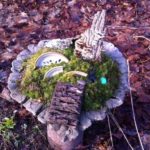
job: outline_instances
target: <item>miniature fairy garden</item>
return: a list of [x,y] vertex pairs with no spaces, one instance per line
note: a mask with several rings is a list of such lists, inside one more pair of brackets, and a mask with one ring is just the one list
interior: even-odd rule
[[[46,0],[19,1],[13,0],[13,2],[0,2],[0,84],[0,149],[45,149],[63,150],[86,149],[150,149],[150,140],[148,120],[149,108],[149,72],[150,68],[148,55],[150,51],[148,27],[149,22],[148,18],[149,3],[145,1],[141,1],[137,3],[133,1],[120,2],[116,1],[75,1],[71,0],[63,2],[59,1],[53,2]],[[105,23],[105,15],[107,18]]]
[[49,142],[54,149],[72,150],[74,146],[78,146],[82,141],[83,135],[83,131],[92,125],[92,122],[102,120],[106,117],[107,110],[122,105],[128,86],[128,69],[126,60],[118,48],[111,43],[103,41],[105,31],[104,27],[105,13],[105,9],[101,12],[96,12],[91,28],[85,31],[78,39],[74,38],[61,39],[45,40],[40,41],[37,45],[29,45],[26,50],[22,51],[12,63],[11,73],[8,79],[8,88],[10,91],[11,98],[20,103],[41,122],[47,125],[47,133]]
[[105,15],[105,11],[95,14],[91,28],[85,31],[78,39],[74,38],[62,39],[45,40],[41,41],[36,45],[29,45],[26,50],[22,51],[12,63],[11,73],[8,79],[8,88],[11,92],[10,95],[13,99],[22,104],[29,111],[34,115],[38,115],[38,120],[45,124],[44,117],[46,111],[40,112],[46,108],[51,105],[51,100],[54,94],[55,89],[57,83],[69,83],[73,85],[81,84],[80,80],[85,82],[85,88],[79,92],[83,93],[82,98],[83,99],[81,112],[86,112],[86,115],[81,115],[81,125],[84,129],[91,125],[91,121],[95,120],[101,120],[105,118],[107,108],[113,108],[121,105],[124,99],[125,93],[128,87],[128,78],[127,74],[128,72],[127,63],[121,52],[111,43],[103,41],[103,39],[105,32],[104,25]]
[[[103,105],[105,101],[112,97],[115,91],[118,87],[119,73],[118,67],[116,62],[111,59],[103,54],[102,57],[102,62],[90,61],[82,60],[84,59],[75,56],[73,49],[74,50],[73,46],[63,50],[56,50],[48,48],[41,48],[37,53],[33,55],[28,59],[25,60],[23,64],[22,76],[22,80],[18,84],[21,93],[25,95],[33,100],[39,100],[44,103],[50,103],[54,90],[55,86],[57,82],[63,82],[67,83],[67,82],[75,84],[79,80],[84,80],[86,83],[84,98],[83,109],[87,111],[100,109]],[[44,54],[48,54],[48,52],[56,52],[65,56],[70,62],[61,62],[61,59],[55,62],[47,62],[44,66],[40,68],[35,65],[39,57]],[[61,72],[52,77],[45,76],[52,69],[60,66],[64,67],[63,68],[63,72]],[[74,72],[79,72],[79,74],[75,75]]]

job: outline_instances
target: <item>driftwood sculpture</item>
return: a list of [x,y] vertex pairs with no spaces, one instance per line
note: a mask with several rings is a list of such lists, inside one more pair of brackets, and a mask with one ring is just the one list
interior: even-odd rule
[[102,42],[105,34],[105,30],[104,26],[105,20],[105,14],[106,14],[105,10],[102,10],[102,12],[97,12],[94,17],[91,28],[90,28],[84,32],[81,36],[75,43],[75,53],[77,56],[81,56],[84,59],[92,60],[101,61],[101,60]]

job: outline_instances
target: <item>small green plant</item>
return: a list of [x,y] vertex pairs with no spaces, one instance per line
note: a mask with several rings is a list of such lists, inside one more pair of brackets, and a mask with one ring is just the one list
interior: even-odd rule
[[12,117],[8,118],[6,118],[1,122],[0,123],[0,136],[4,137],[3,138],[3,140],[7,141],[8,143],[13,135],[13,132],[12,134],[11,129],[14,129],[15,125],[16,125],[14,121],[14,118]]
[[5,118],[4,121],[3,120],[0,124],[0,132],[2,132],[9,129],[13,129],[15,125],[14,118],[12,117],[10,118]]

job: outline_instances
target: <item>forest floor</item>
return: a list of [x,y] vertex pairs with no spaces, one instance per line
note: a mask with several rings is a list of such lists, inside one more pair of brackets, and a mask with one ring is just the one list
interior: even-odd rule
[[[17,0],[11,0],[9,1],[0,1],[0,90],[1,94],[0,105],[0,121],[6,117],[14,116],[15,128],[10,131],[13,135],[9,142],[0,136],[0,149],[13,150],[11,149],[20,150],[44,150],[49,149],[46,137],[46,128],[42,125],[30,114],[22,107],[14,102],[12,103],[4,100],[7,92],[7,79],[9,75],[12,60],[16,57],[19,52],[26,48],[27,45],[32,43],[35,44],[44,39],[62,38],[71,37],[78,35],[87,29],[91,24],[93,15],[98,11],[103,9],[107,10],[106,22],[107,32],[105,40],[115,44],[129,61],[131,70],[130,78],[137,123],[139,130],[145,149],[150,150],[150,69],[150,1],[146,0],[113,0],[85,0],[30,0],[27,2],[24,0],[21,1]],[[107,118],[103,121],[94,123],[85,133],[84,138],[84,142],[80,149],[91,150],[103,150],[110,149],[110,145],[111,145]],[[129,94],[127,93],[124,104],[120,107],[112,111],[117,120],[134,148],[140,150],[139,143],[135,129],[132,114]],[[112,133],[114,144],[114,150],[126,150],[130,149],[127,144],[118,128],[115,126],[113,121],[111,120]]]

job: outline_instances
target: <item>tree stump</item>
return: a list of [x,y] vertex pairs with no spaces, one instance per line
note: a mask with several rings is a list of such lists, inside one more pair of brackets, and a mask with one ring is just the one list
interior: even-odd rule
[[48,124],[47,128],[48,140],[52,148],[56,150],[71,150],[75,149],[78,145],[82,143],[83,132],[80,128],[79,126],[80,122],[79,123],[82,104],[82,98],[84,90],[85,83],[83,82],[79,82],[78,84],[74,85],[69,83],[65,83],[59,82],[56,86],[52,99],[51,104],[47,111],[46,115],[46,119]]

